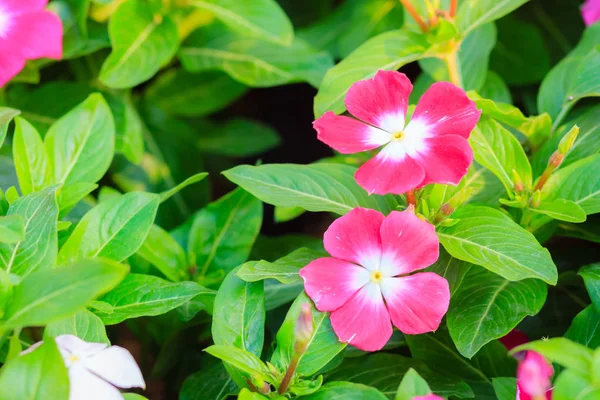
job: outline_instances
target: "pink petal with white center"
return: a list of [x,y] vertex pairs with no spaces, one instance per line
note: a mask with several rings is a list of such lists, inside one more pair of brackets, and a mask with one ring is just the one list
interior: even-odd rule
[[449,307],[450,295],[448,281],[435,273],[425,272],[403,277],[382,279],[380,287],[393,323],[401,332],[412,335],[421,334],[437,330],[442,319]]
[[425,173],[421,165],[411,158],[407,156],[400,158],[396,158],[387,148],[395,143],[391,143],[377,155],[360,167],[355,174],[355,178],[358,184],[371,194],[385,195],[390,193],[397,194],[403,194],[420,186],[425,177]]
[[0,54],[3,54],[0,57],[0,88],[2,87],[9,81],[14,77],[24,68],[25,64],[25,59],[21,55],[6,51],[6,47],[0,43]]
[[330,316],[333,329],[341,342],[346,342],[364,351],[377,351],[384,347],[392,335],[393,328],[390,322],[390,317],[385,305],[378,285],[374,283],[369,283],[355,294],[351,299],[338,309],[332,312]]
[[113,346],[101,351],[94,356],[90,358],[83,360],[84,365],[87,369],[103,379],[120,388],[132,388],[134,387],[145,388],[145,382],[141,372],[135,360],[129,351],[119,346]]
[[385,217],[379,212],[374,210],[359,207],[352,210],[343,216],[335,220],[324,234],[324,246],[326,251],[333,257],[360,265],[370,270],[374,270],[378,269],[381,256],[381,243],[379,233],[379,229]]
[[333,258],[320,258],[311,262],[299,272],[304,281],[305,291],[315,304],[317,309],[323,312],[329,312],[335,310],[341,306],[353,296],[356,292],[370,281],[370,274],[365,268],[348,262]]
[[405,130],[407,132],[418,131],[420,137],[436,137],[448,135],[457,135],[467,139],[477,123],[481,113],[476,107],[474,102],[469,99],[463,90],[448,82],[436,82],[425,92],[419,101],[410,122]]
[[69,400],[123,400],[123,397],[119,390],[112,385],[87,370],[79,363],[69,368],[68,372],[69,376]]
[[56,337],[55,340],[60,350],[65,351],[80,358],[85,358],[93,356],[108,347],[108,345],[104,343],[97,343],[87,342],[74,335],[65,334]]
[[586,26],[592,25],[600,20],[600,0],[588,0],[581,6],[581,11],[582,17]]
[[317,138],[324,143],[341,153],[346,154],[351,154],[374,149],[390,142],[392,135],[382,130],[346,116],[339,116],[332,112],[327,112],[313,122],[313,126],[317,133]]
[[0,3],[2,8],[12,13],[22,13],[38,11],[43,10],[46,6],[49,0],[2,0]]
[[424,170],[426,175],[421,185],[422,186],[433,183],[448,184],[457,185],[466,174],[473,161],[473,152],[467,140],[457,135],[448,135],[441,138],[427,139],[428,151],[419,158],[417,160]]
[[389,277],[408,273],[428,267],[437,261],[439,254],[439,240],[435,232],[435,228],[432,224],[417,217],[414,212],[406,210],[402,212],[392,211],[385,219],[381,225],[380,232],[383,255],[380,269],[383,275]]
[[445,399],[441,397],[434,394],[428,394],[430,395],[422,396],[417,396],[412,398],[412,400],[443,400]]
[[408,99],[413,87],[410,81],[405,74],[395,71],[378,70],[374,78],[356,82],[349,89],[345,99],[345,106],[351,114],[364,121],[392,133],[400,132],[404,129],[406,112],[408,107]]
[[8,35],[10,39],[19,49],[22,55],[27,59],[49,58],[58,59],[62,59],[62,42],[63,30],[62,23],[59,17],[51,12],[43,11],[39,11],[15,16],[12,20]]
[[518,385],[522,393],[534,397],[543,395],[551,388],[551,381],[550,379],[554,373],[552,365],[540,354],[533,351],[528,351],[526,354],[525,359],[519,363],[517,370]]

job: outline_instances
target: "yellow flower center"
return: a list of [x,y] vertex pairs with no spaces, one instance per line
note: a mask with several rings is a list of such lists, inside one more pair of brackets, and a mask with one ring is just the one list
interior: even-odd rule
[[404,133],[403,131],[400,131],[395,133],[394,132],[393,137],[394,139],[399,140],[403,138],[405,134]]
[[79,358],[77,356],[73,355],[69,355],[69,360],[73,363],[78,362],[79,360]]
[[383,277],[382,273],[379,271],[375,271],[371,273],[371,281],[375,283],[380,283]]

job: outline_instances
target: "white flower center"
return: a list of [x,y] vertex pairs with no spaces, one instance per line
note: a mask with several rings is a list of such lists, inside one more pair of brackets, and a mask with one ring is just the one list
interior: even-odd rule
[[0,38],[5,38],[10,26],[10,14],[6,11],[0,7]]

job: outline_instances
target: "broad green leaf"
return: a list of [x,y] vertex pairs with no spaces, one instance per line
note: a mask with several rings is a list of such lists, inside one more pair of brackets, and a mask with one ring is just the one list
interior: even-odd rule
[[114,153],[115,128],[111,112],[106,102],[100,94],[91,94],[85,101],[54,123],[47,132],[45,139],[45,146],[49,162],[52,166],[52,182],[56,184],[71,184],[83,182],[95,183],[103,177],[111,163]]
[[537,208],[528,209],[532,212],[546,215],[554,219],[562,221],[580,223],[586,221],[586,213],[582,207],[572,201],[561,199],[556,199],[552,201],[542,201]]
[[479,91],[480,95],[484,98],[489,99],[495,102],[505,103],[508,104],[512,104],[512,96],[508,87],[499,75],[493,71],[489,70],[488,71],[486,78],[482,87]]
[[254,36],[285,45],[290,45],[294,38],[294,33],[292,23],[279,5],[275,0],[192,0],[191,4],[202,9],[210,11],[230,28],[246,36]]
[[181,282],[173,283],[154,276],[138,274],[130,274],[116,287],[98,300],[109,304],[112,308],[110,313],[104,313],[97,310],[96,313],[106,325],[113,325],[128,319],[146,316],[154,316],[163,314],[176,308],[197,296],[203,294],[209,294],[213,292],[193,282]]
[[56,197],[57,187],[51,187],[42,191],[29,194],[18,199],[10,206],[7,216],[17,215],[22,217],[25,223],[24,228],[25,235],[24,240],[15,242],[11,244],[0,243],[0,266],[9,272],[23,276],[39,269],[49,269],[55,265],[57,252],[57,229],[58,207]]
[[136,252],[142,245],[153,223],[159,203],[159,195],[141,192],[131,192],[121,196],[107,201],[96,206],[83,217],[67,241],[60,250],[57,263],[62,264],[70,262],[86,257],[104,257],[120,261],[124,260]]
[[141,118],[128,94],[118,96],[112,93],[103,92],[113,115],[116,133],[115,142],[115,151],[122,154],[131,162],[135,164],[141,164],[144,153],[144,140],[143,136],[144,128]]
[[4,365],[0,374],[0,385],[3,400],[21,400],[25,399],[32,400],[67,400],[69,396],[69,382],[68,373],[61,354],[54,340],[46,340],[41,346],[29,353],[19,356]]
[[346,381],[371,386],[379,390],[390,399],[395,399],[399,383],[411,367],[418,372],[430,385],[433,392],[444,397],[473,398],[473,393],[467,384],[460,379],[450,376],[444,371],[443,375],[432,371],[421,361],[395,354],[385,353],[374,353],[363,357],[347,358],[334,370],[326,375],[326,381]]
[[592,350],[587,348],[582,345],[565,338],[552,338],[545,340],[540,340],[532,342],[519,346],[510,352],[514,353],[525,350],[531,350],[536,351],[550,360],[576,372],[582,376],[586,377],[590,375],[592,364]]
[[14,118],[20,114],[21,111],[6,107],[0,107],[0,148],[1,148],[5,140],[9,124]]
[[170,280],[176,282],[184,280],[189,276],[187,257],[185,251],[171,235],[157,225],[152,225],[147,237],[143,244],[138,251],[137,254],[153,265]]
[[600,175],[596,173],[600,167],[600,155],[593,155],[560,169],[551,176],[544,186],[542,192],[542,198],[549,201],[559,198],[574,202],[582,208],[586,214],[594,214],[600,212]]
[[291,306],[282,325],[277,334],[277,346],[272,358],[271,362],[281,370],[285,370],[289,364],[294,354],[295,334],[295,328],[303,305],[308,303],[311,307],[314,331],[307,346],[307,349],[298,362],[296,373],[301,376],[310,376],[316,373],[327,365],[339,353],[348,345],[340,342],[331,325],[329,318],[329,314],[320,312],[314,308],[313,304],[306,294],[302,293]]
[[443,248],[440,248],[439,257],[437,261],[424,271],[433,272],[443,277],[448,281],[451,295],[453,296],[460,287],[465,277],[468,273],[473,265],[467,262],[454,258]]
[[344,100],[347,90],[357,81],[373,77],[378,70],[396,70],[401,66],[424,57],[429,46],[422,35],[402,30],[394,30],[374,37],[364,43],[341,62],[329,70],[323,79],[315,99],[314,110],[315,118],[329,110],[339,113],[345,111]]
[[61,187],[58,193],[57,199],[61,212],[60,216],[66,216],[71,209],[80,201],[82,200],[93,191],[98,188],[98,185],[94,183],[80,182]]
[[24,218],[20,215],[12,215],[10,216],[0,216],[0,243],[12,244],[23,241],[25,238],[25,222]]
[[123,399],[126,400],[150,400],[145,397],[138,394],[132,393],[122,393]]
[[483,119],[471,134],[469,142],[473,148],[474,156],[476,161],[494,173],[498,177],[505,187],[508,194],[512,194],[514,190],[513,175],[513,170],[517,172],[523,182],[525,188],[531,188],[532,182],[532,171],[527,157],[521,145],[515,136],[497,122],[492,119]]
[[582,377],[581,375],[572,370],[565,371],[557,378],[555,386],[552,393],[552,400],[595,400],[600,398],[600,389],[594,388],[591,381]]
[[197,146],[201,151],[213,154],[234,157],[249,157],[258,155],[279,145],[280,139],[276,131],[270,127],[261,123],[244,119],[234,119],[229,120],[227,123],[213,130],[202,133],[197,141]]
[[15,133],[13,141],[13,158],[21,192],[24,195],[32,193],[41,190],[46,184],[46,177],[49,173],[48,157],[44,148],[44,144],[39,134],[33,126],[26,120],[20,117],[15,117]]
[[492,380],[493,384],[494,390],[499,400],[513,400],[517,398],[516,392],[517,384],[516,378],[499,377]]
[[385,400],[388,398],[375,388],[366,385],[349,382],[329,382],[323,386],[316,392],[310,395],[301,397],[302,400],[325,400],[334,399],[357,400]]
[[325,257],[324,253],[311,250],[307,248],[301,248],[273,262],[269,262],[264,260],[258,261],[251,261],[241,265],[236,275],[244,280],[248,282],[253,282],[266,279],[275,279],[284,284],[291,284],[303,281],[299,275],[299,270],[307,265],[312,261],[320,257]]
[[198,117],[214,113],[224,108],[246,93],[248,88],[222,72],[209,72],[193,74],[182,69],[173,69],[160,76],[146,91],[146,99],[171,114],[186,117]]
[[[586,157],[600,152],[600,144],[598,140],[600,136],[600,104],[590,109],[582,115],[577,117],[567,125],[569,128],[576,123],[580,129],[579,133],[575,142],[561,165],[563,168],[566,166]],[[569,129],[565,129],[564,133],[567,133]],[[553,143],[555,147],[557,145]]]
[[595,307],[600,313],[600,263],[588,265],[580,269],[579,274],[583,277],[585,284],[586,288]]
[[46,325],[51,322],[67,316],[82,308],[88,301],[92,300],[116,286],[124,278],[128,271],[127,267],[109,260],[98,259],[94,260],[86,259],[65,267],[41,270],[27,276],[17,285],[13,289],[13,297],[6,309],[3,319],[0,323],[4,328],[9,328]]
[[447,323],[450,334],[457,348],[462,355],[468,358],[472,357],[486,344],[495,339],[503,337],[516,327],[525,317],[537,314],[545,303],[547,292],[547,287],[542,281],[534,279],[527,279],[516,282],[509,281],[480,267],[475,267],[470,269],[457,292],[452,297],[450,309],[447,315]]
[[416,396],[425,396],[431,394],[431,390],[426,382],[414,369],[410,368],[403,377],[396,394],[395,400],[412,400]]
[[160,194],[161,199],[161,203],[164,202],[187,187],[203,180],[208,176],[208,173],[204,172],[193,175],[182,182],[168,190]]
[[399,202],[392,196],[386,196],[370,195],[354,181],[355,167],[337,164],[318,163],[309,165],[283,164],[272,164],[260,166],[252,166],[242,165],[223,172],[226,177],[255,196],[263,202],[277,206],[297,206],[313,212],[324,211],[333,212],[337,214],[344,214],[356,207],[372,208],[386,213],[397,208]]
[[164,66],[168,63],[175,54],[179,43],[178,33],[176,24],[168,17],[156,13],[152,5],[141,0],[130,0],[120,5],[111,18],[109,24],[109,30],[112,46],[112,52],[102,66],[99,78],[101,82],[112,88],[127,88],[135,86],[151,78]]
[[449,227],[442,227],[437,231],[440,241],[446,250],[454,257],[483,267],[511,281],[517,281],[527,278],[537,278],[553,285],[557,283],[557,272],[556,267],[548,251],[540,245],[533,235],[519,226],[511,219],[500,211],[485,207],[468,205],[461,207],[452,217],[461,220],[456,225]]
[[238,400],[266,400],[269,398],[259,393],[252,391],[246,388],[244,388],[239,392],[238,396]]
[[326,72],[333,65],[333,61],[328,53],[312,49],[309,45],[300,39],[296,39],[288,46],[266,42],[240,34],[231,32],[216,23],[196,30],[185,42],[179,52],[179,57],[185,69],[191,72],[199,72],[213,70],[220,70],[226,73],[234,79],[248,86],[255,87],[265,87],[276,86],[296,82],[307,82],[317,88]]
[[578,314],[573,320],[570,327],[565,334],[564,337],[575,342],[583,345],[592,349],[600,348],[600,313],[592,304]]
[[49,323],[44,330],[44,338],[55,337],[65,334],[74,335],[87,342],[111,344],[107,336],[105,327],[100,318],[86,309],[84,309],[66,317]]
[[238,386],[235,384],[221,363],[218,363],[210,367],[204,367],[195,373],[187,377],[182,386],[179,396],[179,400],[219,400],[223,399],[230,394],[235,395],[239,390]]
[[456,16],[456,23],[461,33],[465,35],[480,26],[498,19],[511,12],[529,0],[467,0],[460,3],[460,6]]
[[212,355],[220,359],[232,366],[250,375],[256,374],[258,373],[264,379],[269,376],[269,371],[264,363],[254,354],[234,346],[220,345],[213,345],[203,350]]

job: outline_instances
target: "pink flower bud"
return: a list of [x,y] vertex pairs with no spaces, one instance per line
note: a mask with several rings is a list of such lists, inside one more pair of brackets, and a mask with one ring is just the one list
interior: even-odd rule
[[312,313],[310,304],[306,303],[302,305],[300,314],[296,323],[295,332],[296,342],[300,344],[304,344],[308,342],[311,338],[313,333],[313,328]]
[[545,396],[547,391],[551,388],[551,381],[550,379],[554,373],[553,367],[549,364],[543,356],[533,351],[527,351],[524,361],[520,362],[517,370],[518,388],[520,393],[535,398]]

